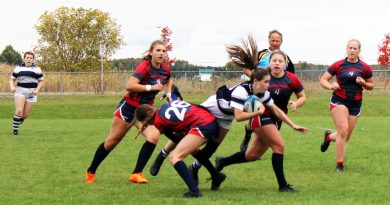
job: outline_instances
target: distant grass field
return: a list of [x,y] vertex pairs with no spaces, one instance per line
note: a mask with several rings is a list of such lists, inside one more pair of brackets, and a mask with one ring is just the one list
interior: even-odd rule
[[[309,127],[312,131],[305,135],[295,132],[284,124],[281,132],[285,140],[285,172],[288,182],[301,191],[295,194],[277,193],[277,184],[271,165],[271,150],[260,161],[227,167],[223,171],[228,177],[221,187],[220,191],[214,192],[209,190],[211,182],[205,182],[209,175],[203,168],[200,173],[200,188],[204,194],[204,198],[187,200],[180,197],[186,190],[186,186],[167,160],[156,178],[149,174],[150,164],[166,142],[163,136],[144,172],[149,181],[147,185],[132,184],[127,179],[133,169],[140,148],[145,140],[141,138],[134,140],[135,129],[131,130],[126,137],[101,165],[97,172],[96,182],[92,184],[84,184],[84,175],[97,146],[105,139],[110,127],[113,110],[122,96],[41,96],[29,119],[21,127],[20,133],[16,138],[11,135],[11,120],[14,110],[13,100],[10,96],[0,98],[0,204],[225,204],[388,204],[390,157],[388,153],[390,146],[390,123],[389,95],[365,95],[363,106],[363,112],[348,147],[345,173],[335,173],[334,143],[325,154],[319,151],[323,130],[334,127],[327,107],[329,94],[309,96],[306,105],[297,112],[288,115],[299,124]],[[238,151],[243,134],[243,123],[235,123],[225,141],[212,159],[216,156],[226,156]],[[188,101],[198,103],[207,99],[206,95],[185,95]],[[193,160],[190,156],[187,161],[187,166]]]

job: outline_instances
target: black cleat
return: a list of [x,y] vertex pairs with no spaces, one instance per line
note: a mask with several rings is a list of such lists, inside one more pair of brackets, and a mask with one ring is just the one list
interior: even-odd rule
[[223,166],[221,162],[221,159],[223,159],[223,157],[216,157],[215,162],[215,169],[220,172],[223,168]]
[[18,130],[13,130],[13,134],[14,136],[18,135]]
[[292,189],[292,185],[288,184],[283,187],[279,188],[279,192],[285,192],[292,193],[299,192],[299,191],[293,188]]
[[197,185],[199,184],[199,180],[198,176],[199,168],[194,167],[192,164],[190,166],[189,164],[188,170],[191,176]]
[[345,172],[345,170],[344,166],[340,165],[337,165],[336,168],[336,172]]
[[324,139],[321,145],[321,152],[326,152],[329,146],[331,141],[330,140],[329,142],[327,136],[332,133],[331,132],[330,130],[326,130],[324,133]]
[[156,176],[158,174],[162,164],[164,162],[165,158],[166,157],[164,157],[159,154],[156,158],[152,165],[151,165],[150,169],[150,173],[152,176]]
[[196,193],[196,192],[189,191],[187,192],[182,196],[185,198],[195,198],[202,197],[203,195],[200,191]]
[[211,190],[216,191],[218,190],[221,184],[226,178],[227,176],[223,173],[219,172],[217,176],[213,178],[211,178],[212,182],[211,186]]

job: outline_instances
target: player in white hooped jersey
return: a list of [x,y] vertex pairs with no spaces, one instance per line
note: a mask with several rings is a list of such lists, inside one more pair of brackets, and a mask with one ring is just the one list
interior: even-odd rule
[[[269,70],[256,69],[257,65],[255,54],[257,54],[257,47],[255,42],[251,36],[249,38],[249,43],[243,42],[243,46],[232,46],[229,53],[231,58],[236,65],[242,68],[247,68],[255,70],[251,76],[253,93],[261,99],[261,101],[266,108],[264,112],[251,118],[251,127],[255,134],[254,139],[246,151],[240,151],[227,157],[217,157],[215,167],[220,172],[223,168],[233,164],[244,163],[258,160],[270,147],[272,150],[272,164],[278,183],[280,192],[294,192],[298,191],[288,184],[284,176],[283,160],[284,156],[284,145],[282,137],[279,132],[271,117],[271,112],[279,119],[283,121],[295,130],[303,133],[308,132],[307,128],[298,125],[291,121],[283,111],[275,105],[267,90],[269,86],[270,78]],[[234,113],[235,118],[238,122],[246,119],[244,118],[240,118],[240,110],[243,110],[243,104],[247,96],[245,93],[244,87],[239,87],[235,89],[241,94],[235,95],[234,90],[232,94],[230,105],[235,108]]]
[[[33,106],[37,101],[37,96],[43,84],[43,77],[42,70],[38,66],[34,64],[35,55],[31,52],[25,52],[24,55],[24,62],[20,65],[15,68],[11,76],[9,84],[10,84],[10,92],[14,93],[15,107],[16,108],[15,113],[13,117],[13,134],[18,136],[19,127],[28,116],[31,111]],[[17,83],[15,88],[15,82]]]

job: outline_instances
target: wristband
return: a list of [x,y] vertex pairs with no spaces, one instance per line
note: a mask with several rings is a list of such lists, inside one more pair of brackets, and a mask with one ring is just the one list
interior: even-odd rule
[[149,84],[145,85],[146,87],[146,91],[151,91],[151,85],[147,85]]
[[170,93],[166,93],[166,97],[171,97],[173,95]]

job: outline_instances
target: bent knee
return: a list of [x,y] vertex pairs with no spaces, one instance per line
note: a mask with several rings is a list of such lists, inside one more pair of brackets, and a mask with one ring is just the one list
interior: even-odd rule
[[272,150],[274,153],[278,153],[283,154],[284,152],[284,144],[278,144],[274,146],[272,146]]
[[246,155],[247,162],[248,161],[255,161],[259,159],[261,157],[258,155]]
[[20,116],[24,118],[23,114],[23,110],[22,109],[18,109],[15,111],[15,115]]
[[245,155],[246,160],[249,161],[254,161],[258,160],[261,156],[260,157],[260,153],[252,152],[247,152]]
[[112,151],[121,140],[122,139],[109,139],[111,138],[107,139],[106,140],[104,143],[104,148],[109,151]]
[[151,136],[145,136],[146,140],[150,142],[150,143],[157,144],[159,140],[159,135],[155,135]]
[[169,154],[169,159],[172,165],[174,165],[179,161],[183,160],[183,158],[178,155],[174,153],[173,152],[170,156]]
[[348,136],[348,126],[344,126],[340,128],[337,130],[337,132],[341,138],[347,138]]

